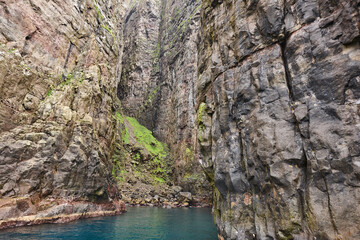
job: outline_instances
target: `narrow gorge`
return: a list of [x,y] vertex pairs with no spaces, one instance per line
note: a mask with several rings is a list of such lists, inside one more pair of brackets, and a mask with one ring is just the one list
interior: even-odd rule
[[212,207],[219,239],[358,240],[360,234],[360,0],[93,0],[0,0],[0,229],[47,223],[61,223],[89,217],[116,215],[126,211],[125,205],[159,206],[164,208],[183,207]]

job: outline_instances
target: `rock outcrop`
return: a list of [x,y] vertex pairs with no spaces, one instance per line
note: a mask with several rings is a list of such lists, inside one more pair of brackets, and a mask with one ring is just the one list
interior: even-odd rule
[[198,193],[208,195],[211,190],[205,178],[200,165],[197,160],[198,152],[195,103],[196,99],[197,57],[198,32],[200,24],[200,15],[201,1],[182,1],[178,0],[168,1],[146,0],[142,1],[135,1],[128,9],[124,26],[124,53],[122,59],[122,73],[118,88],[118,96],[122,103],[123,110],[125,114],[135,118],[154,133],[155,137],[166,143],[169,147],[174,168],[172,174],[175,183],[194,194]]
[[[38,222],[55,221],[57,215],[68,214],[68,219],[75,219],[90,210],[91,214],[114,214],[123,210],[119,197],[137,203],[139,193],[147,204],[168,200],[145,186],[150,181],[165,182],[167,175],[186,192],[181,194],[178,187],[167,188],[174,201],[179,197],[187,203],[198,193],[209,194],[209,186],[204,183],[203,169],[213,190],[215,219],[219,230],[219,239],[360,239],[360,134],[360,0],[201,0],[124,0],[48,1],[42,0],[20,1],[0,1],[0,226],[12,226],[28,224],[38,217]],[[140,169],[144,174],[140,177],[124,177],[124,171],[133,176]],[[168,145],[167,150],[154,136]],[[66,204],[77,205],[69,210]]]
[[[196,75],[196,58],[188,57],[197,51],[196,44],[199,16],[200,2],[190,1],[184,5],[181,1],[168,2],[151,0],[141,1],[38,1],[0,1],[1,78],[0,83],[0,196],[2,201],[0,218],[2,227],[6,227],[60,221],[82,217],[122,212],[123,207],[117,200],[130,198],[132,203],[159,195],[159,202],[177,202],[177,196],[166,183],[174,184],[172,178],[186,190],[196,194],[200,189],[205,196],[194,197],[194,202],[208,201],[210,193],[199,164],[196,160],[196,126],[195,122],[194,93],[187,95],[187,91],[194,91],[193,80]],[[43,215],[59,208],[64,204],[75,205],[71,209],[58,212],[61,220],[55,220],[58,216],[54,214],[44,220]],[[170,152],[134,119],[126,116],[133,116],[154,132],[157,137],[170,145]],[[23,211],[18,206],[17,202],[25,200],[30,207]],[[113,203],[113,211],[103,211],[103,204]],[[90,204],[91,214],[84,212],[88,207],[81,207],[84,202]],[[186,71],[181,70],[183,63],[187,65]],[[185,97],[189,100],[184,103],[180,100]],[[174,71],[169,70],[170,65],[174,67]]]
[[360,1],[280,1],[274,0],[252,1],[203,1],[201,35],[198,66],[199,72],[198,93],[199,139],[203,156],[203,164],[215,186],[215,215],[221,239],[360,239],[359,179],[359,134],[360,28]]
[[[111,156],[113,149],[112,143],[118,131],[113,116],[117,105],[116,96],[117,79],[120,71],[118,61],[123,47],[121,43],[124,12],[127,1],[47,1],[43,0],[23,1],[11,1],[0,1],[0,97],[0,199],[8,203],[1,205],[1,224],[6,226],[5,220],[16,221],[15,217],[30,216],[41,217],[43,211],[54,204],[42,204],[43,201],[60,202],[64,200],[70,202],[86,201],[97,203],[114,203],[114,212],[119,212],[116,207],[119,193],[111,174],[112,167]],[[31,197],[41,200],[32,201],[32,211],[19,211],[16,198]],[[83,213],[81,206],[72,211],[64,211],[72,214]],[[98,209],[95,205],[89,209]]]

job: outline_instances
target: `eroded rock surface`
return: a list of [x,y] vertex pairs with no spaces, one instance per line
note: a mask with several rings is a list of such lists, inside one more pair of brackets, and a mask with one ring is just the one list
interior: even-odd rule
[[[9,203],[25,196],[37,196],[41,201],[49,198],[70,201],[82,201],[111,203],[119,198],[119,194],[111,175],[112,164],[110,156],[113,150],[112,142],[117,131],[113,116],[116,105],[116,78],[118,74],[118,59],[122,51],[121,32],[126,1],[114,1],[110,3],[106,1],[36,1],[1,1],[0,6],[0,96],[1,100],[0,121],[0,194],[1,200],[12,199],[6,206],[17,209]],[[32,214],[16,210],[11,216],[12,220],[19,216],[41,214],[40,204],[33,204]],[[6,220],[9,216],[3,213],[2,220]],[[74,210],[68,213],[83,213]],[[5,209],[1,208],[2,214]]]
[[[104,203],[114,214],[121,204],[115,200],[122,195],[116,186],[122,170],[119,163],[125,159],[127,165],[153,161],[160,154],[150,154],[132,140],[132,129],[125,140],[124,115],[134,117],[154,133],[155,137],[168,144],[174,165],[172,176],[186,194],[171,189],[171,195],[181,196],[185,200],[200,190],[209,195],[208,187],[203,184],[202,167],[214,190],[214,211],[220,239],[360,239],[359,189],[360,183],[359,122],[360,40],[360,0],[326,0],[208,0],[78,1],[12,0],[0,2],[0,214],[2,226],[28,224],[29,219],[40,217],[43,211],[66,213],[76,218],[88,208],[100,212]],[[163,197],[146,190],[144,202],[151,204]],[[129,186],[144,186],[130,179]],[[66,203],[78,206],[68,210]]]
[[199,119],[199,137],[203,158],[203,165],[216,186],[215,215],[221,238],[230,239],[360,239],[359,179],[359,107],[360,51],[359,32],[360,28],[359,1],[287,1],[265,0],[261,1],[203,1],[201,40],[199,51],[198,113]]
[[197,53],[198,35],[200,23],[200,15],[201,1],[183,1],[177,0],[167,1],[146,0],[142,1],[134,1],[129,8],[124,25],[124,53],[122,59],[122,73],[118,88],[118,96],[122,103],[124,113],[135,118],[154,133],[155,137],[166,143],[169,147],[173,161],[173,175],[175,184],[181,185],[187,191],[210,196],[211,189],[206,180],[198,161],[198,150],[196,125],[196,110],[195,106],[196,96],[197,66]]

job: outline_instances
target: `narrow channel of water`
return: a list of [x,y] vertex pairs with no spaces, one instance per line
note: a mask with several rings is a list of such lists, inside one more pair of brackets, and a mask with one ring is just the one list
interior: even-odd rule
[[144,239],[149,240],[217,240],[217,232],[210,209],[194,209],[190,208],[176,209],[170,209],[143,207],[129,207],[127,213],[118,216],[87,219],[77,221],[65,224],[52,224],[24,227],[0,231],[0,239],[13,240],[51,240],[55,239],[78,240],[129,240],[133,239],[142,240]]

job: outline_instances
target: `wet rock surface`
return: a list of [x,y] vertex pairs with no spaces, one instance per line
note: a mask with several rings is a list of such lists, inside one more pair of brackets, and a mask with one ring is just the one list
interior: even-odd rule
[[125,206],[124,202],[115,201],[110,203],[94,203],[82,201],[75,201],[68,199],[57,200],[49,198],[47,199],[41,199],[36,195],[30,198],[23,197],[16,199],[6,199],[0,201],[0,206],[1,210],[0,214],[0,230],[2,229],[16,227],[49,223],[64,223],[86,218],[102,216],[108,216],[117,215],[125,212]]
[[360,73],[359,44],[359,1],[204,1],[202,7],[202,20],[201,41],[199,47],[199,72],[198,93],[199,138],[203,159],[203,164],[215,185],[215,213],[221,239],[356,239],[360,238],[359,225],[359,170],[358,166],[359,150],[359,106],[358,85]]

